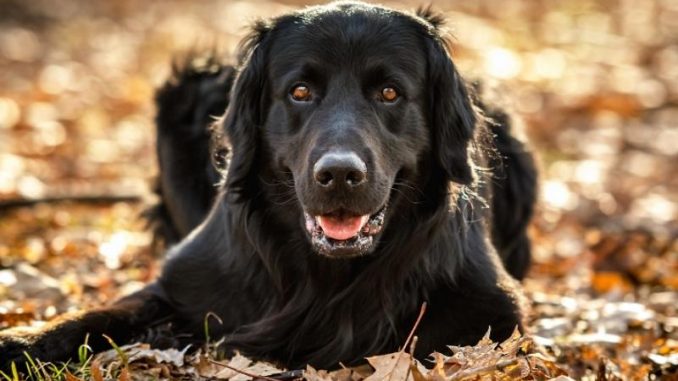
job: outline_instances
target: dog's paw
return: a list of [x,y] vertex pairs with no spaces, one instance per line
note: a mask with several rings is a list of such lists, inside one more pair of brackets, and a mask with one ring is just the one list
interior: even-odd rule
[[40,361],[47,362],[61,360],[68,358],[71,352],[71,347],[73,347],[69,338],[56,332],[49,332],[24,328],[14,328],[0,332],[0,370],[8,371],[13,361],[19,371],[25,371],[27,363]]
[[20,365],[27,361],[27,356],[35,357],[36,353],[35,353],[33,340],[32,336],[13,335],[3,332],[0,335],[0,369],[5,370],[9,369],[13,361],[19,369],[24,367]]

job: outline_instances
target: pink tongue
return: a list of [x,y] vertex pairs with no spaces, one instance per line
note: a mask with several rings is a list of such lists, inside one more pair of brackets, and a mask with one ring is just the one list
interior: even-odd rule
[[321,216],[317,217],[317,221],[327,237],[337,240],[345,240],[357,236],[361,229],[369,219],[369,215],[363,215],[364,216],[338,218],[329,216]]

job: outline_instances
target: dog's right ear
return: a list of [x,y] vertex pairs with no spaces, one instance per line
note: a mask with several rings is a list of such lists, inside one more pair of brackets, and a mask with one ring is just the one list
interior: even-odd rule
[[256,175],[255,170],[259,147],[259,128],[264,123],[267,91],[266,62],[266,43],[271,27],[263,21],[259,21],[253,26],[252,31],[241,43],[238,56],[240,69],[235,79],[231,92],[229,105],[223,119],[224,129],[232,150],[232,157],[226,177],[226,186],[229,196],[234,200],[241,200],[249,195],[253,195],[256,184]]

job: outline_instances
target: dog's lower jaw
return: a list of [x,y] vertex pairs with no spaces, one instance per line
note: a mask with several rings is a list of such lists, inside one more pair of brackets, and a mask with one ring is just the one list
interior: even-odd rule
[[366,236],[361,234],[351,239],[340,241],[334,240],[324,235],[312,238],[312,243],[317,253],[325,257],[338,259],[341,258],[349,258],[358,257],[369,253],[373,245],[374,240],[372,236]]
[[343,240],[333,239],[326,234],[316,218],[307,213],[304,213],[305,221],[304,225],[310,237],[313,248],[319,255],[330,258],[351,258],[366,255],[373,251],[376,245],[377,237],[383,230],[387,208],[386,205],[377,212],[369,216],[367,220],[361,227],[359,232],[353,237]]

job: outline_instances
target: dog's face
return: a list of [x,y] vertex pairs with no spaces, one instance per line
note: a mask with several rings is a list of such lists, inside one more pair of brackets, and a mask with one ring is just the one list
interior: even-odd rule
[[[271,43],[268,74],[270,79],[270,98],[263,139],[270,145],[275,163],[292,174],[297,198],[304,212],[304,226],[316,250],[323,255],[336,256],[358,255],[372,250],[385,222],[385,214],[392,188],[399,174],[415,170],[419,154],[428,149],[430,140],[426,126],[425,99],[426,61],[411,58],[424,56],[424,50],[412,36],[402,36],[402,28],[382,22],[373,23],[363,14],[346,15],[339,13],[322,13],[308,18],[303,27],[293,25],[281,30],[281,36]],[[351,31],[349,21],[361,26]]]
[[[470,180],[466,149],[474,123],[473,112],[460,79],[438,38],[435,27],[424,19],[360,3],[340,3],[311,9],[277,19],[271,26],[261,26],[245,50],[249,53],[232,95],[232,105],[226,116],[227,131],[233,145],[234,158],[227,182],[232,188],[251,186],[267,188],[266,197],[285,202],[294,199],[298,226],[303,230],[317,253],[332,257],[352,257],[374,251],[395,207],[399,186],[417,181],[423,163],[440,167],[445,176],[439,180],[466,183]],[[258,160],[258,172],[253,179],[253,162]],[[435,112],[448,112],[446,117],[436,116]],[[442,95],[450,99],[440,101],[434,98]]]

